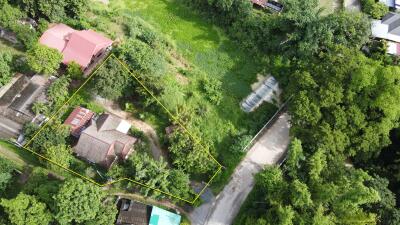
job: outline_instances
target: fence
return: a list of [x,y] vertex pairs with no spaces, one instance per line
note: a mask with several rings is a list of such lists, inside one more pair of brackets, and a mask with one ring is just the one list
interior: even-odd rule
[[247,152],[254,144],[254,143],[258,141],[258,140],[264,133],[268,131],[268,130],[276,121],[282,113],[286,111],[287,107],[288,104],[291,99],[291,97],[289,97],[289,99],[283,104],[280,107],[275,113],[268,121],[260,130],[251,140],[246,146],[245,148],[244,146],[243,152]]

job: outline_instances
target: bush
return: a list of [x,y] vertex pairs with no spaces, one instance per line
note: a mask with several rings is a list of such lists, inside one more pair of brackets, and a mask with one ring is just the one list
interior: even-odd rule
[[219,105],[221,100],[222,100],[222,82],[214,78],[212,78],[204,77],[201,82],[202,88],[206,94],[209,101],[214,104]]
[[161,76],[166,73],[167,67],[166,69],[167,64],[164,58],[160,54],[145,43],[141,41],[131,38],[119,46],[116,50],[117,55],[129,65],[132,69],[144,74],[152,76],[153,78]]
[[138,39],[147,44],[153,48],[158,49],[168,49],[172,47],[172,43],[169,42],[162,34],[158,32],[149,24],[143,20],[139,18],[135,17],[136,18],[128,18],[126,24],[127,35],[131,38]]
[[380,2],[376,2],[375,0],[361,0],[362,11],[370,16],[375,19],[379,19],[389,12],[389,7],[384,4]]
[[73,61],[74,62],[69,63],[68,65],[66,74],[71,78],[75,80],[82,80],[83,78],[83,73],[80,65]]
[[1,87],[6,84],[11,80],[12,74],[11,66],[12,56],[9,52],[1,52],[0,55],[0,87]]

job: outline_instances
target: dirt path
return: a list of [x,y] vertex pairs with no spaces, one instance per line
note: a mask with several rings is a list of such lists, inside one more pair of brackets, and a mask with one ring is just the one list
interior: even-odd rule
[[361,5],[360,0],[344,0],[344,7],[346,10],[360,12],[361,10]]
[[96,102],[102,105],[107,111],[120,117],[126,120],[130,123],[136,128],[142,131],[149,139],[151,152],[154,159],[159,160],[162,156],[164,159],[165,162],[167,158],[165,154],[165,151],[162,150],[158,136],[154,128],[152,127],[148,124],[131,116],[131,114],[122,110],[115,102],[106,100],[96,99]]
[[230,181],[219,195],[204,208],[199,207],[191,213],[190,218],[192,222],[192,225],[230,225],[234,220],[241,206],[254,186],[254,175],[261,171],[266,165],[273,165],[279,162],[285,152],[289,142],[289,116],[284,112],[272,126],[254,145],[249,151],[243,161],[237,167]]

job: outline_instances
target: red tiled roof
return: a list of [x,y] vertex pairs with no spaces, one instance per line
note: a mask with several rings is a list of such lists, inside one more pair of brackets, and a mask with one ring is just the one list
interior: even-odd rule
[[83,129],[87,126],[94,114],[93,112],[85,108],[81,107],[76,107],[73,111],[68,117],[63,124],[71,126],[71,134],[74,136],[78,137]]
[[78,31],[71,28],[66,25],[62,24],[56,24],[44,32],[42,36],[39,41],[40,43],[49,47],[54,48],[60,51],[63,55],[63,63],[67,64],[72,61],[74,61],[79,64],[82,68],[86,68],[91,61],[93,56],[97,54],[103,49],[111,45],[113,41],[92,30],[88,30]]
[[69,37],[71,33],[75,32],[77,31],[68,26],[63,24],[57,24],[47,29],[49,30],[45,31],[39,40],[40,43],[49,47],[54,48],[61,52],[63,51],[67,44]]

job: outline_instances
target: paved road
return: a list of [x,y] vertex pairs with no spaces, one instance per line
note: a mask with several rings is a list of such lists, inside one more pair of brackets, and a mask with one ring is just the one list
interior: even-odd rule
[[254,186],[254,175],[262,170],[267,165],[272,165],[277,163],[282,157],[289,143],[289,116],[284,112],[272,126],[249,151],[243,161],[237,167],[230,181],[219,195],[214,200],[195,210],[190,216],[193,225],[230,225],[233,221],[244,201]]

